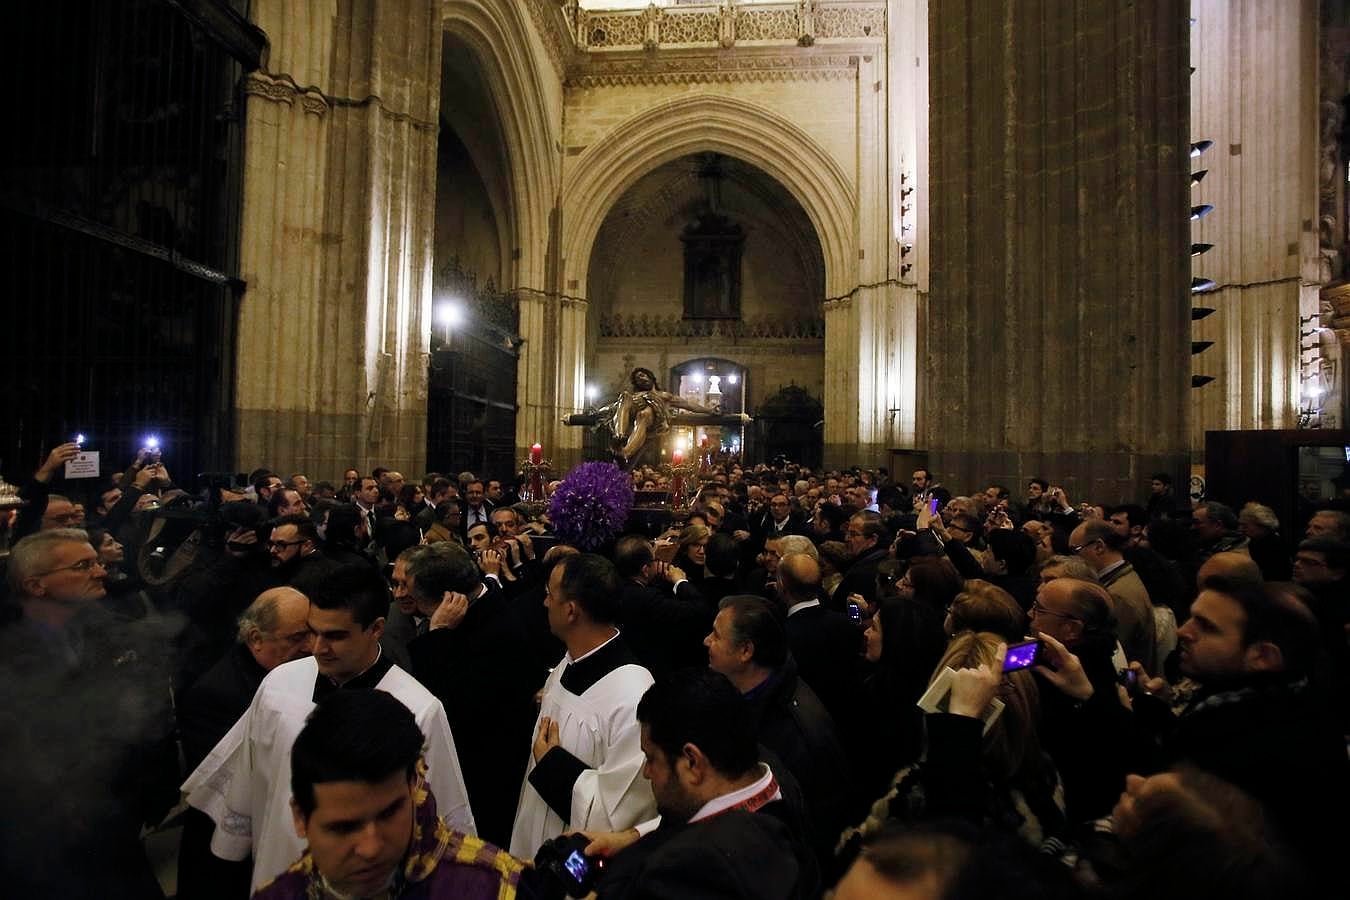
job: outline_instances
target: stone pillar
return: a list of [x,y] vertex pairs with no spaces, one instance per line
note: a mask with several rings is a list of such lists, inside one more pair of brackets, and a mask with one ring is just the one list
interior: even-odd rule
[[1105,502],[1142,497],[1151,471],[1168,471],[1185,484],[1190,359],[1188,175],[1188,3],[1181,0],[1129,5],[1107,0],[1028,0],[991,9],[970,1],[930,5],[931,293],[927,304],[926,419],[931,469],[954,490],[976,490],[991,478],[1015,487],[1036,474],[1063,484],[1075,501],[1088,497]]
[[245,83],[246,140],[240,268],[248,286],[241,307],[238,346],[236,461],[242,468],[264,463],[282,471],[305,471],[312,478],[333,478],[351,464],[365,471],[381,463],[418,475],[424,463],[441,39],[438,4],[430,0],[395,0],[374,5],[348,0],[317,6],[305,0],[254,0],[251,14],[270,42],[266,65]]
[[893,184],[890,118],[894,94],[913,98],[913,72],[905,72],[903,84],[891,79],[884,53],[859,60],[857,92],[858,200],[857,211],[858,258],[856,265],[857,287],[848,295],[824,303],[826,337],[824,464],[829,467],[886,465],[891,447],[914,447],[914,420],[917,390],[917,291],[913,285],[898,284],[901,278],[896,229],[898,190]]

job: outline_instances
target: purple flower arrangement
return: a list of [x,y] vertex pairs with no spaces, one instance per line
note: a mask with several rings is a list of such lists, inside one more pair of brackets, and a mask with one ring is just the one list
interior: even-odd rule
[[560,483],[549,500],[548,517],[561,540],[584,551],[593,551],[611,542],[622,532],[633,504],[634,495],[630,476],[611,462],[587,462],[576,467]]

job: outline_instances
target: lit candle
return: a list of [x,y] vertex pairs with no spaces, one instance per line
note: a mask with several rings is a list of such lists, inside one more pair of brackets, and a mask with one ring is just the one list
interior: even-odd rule
[[537,465],[542,462],[542,447],[540,443],[535,443],[531,446],[530,455],[530,460],[532,464]]
[[684,459],[684,454],[683,450],[678,448],[673,451],[672,460],[674,465],[678,466],[682,464]]
[[708,436],[704,435],[701,440],[701,447],[706,450],[709,446],[709,440]]

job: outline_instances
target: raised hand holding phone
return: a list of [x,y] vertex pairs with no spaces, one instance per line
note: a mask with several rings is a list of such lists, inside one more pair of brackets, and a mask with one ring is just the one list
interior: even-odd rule
[[1008,646],[1000,641],[993,665],[982,664],[978,667],[956,670],[952,680],[948,709],[952,714],[976,718],[981,718],[995,696],[1003,676],[1003,668]]
[[1079,659],[1062,643],[1050,635],[1039,632],[1038,636],[1042,644],[1040,659],[1034,667],[1036,672],[1066,695],[1080,701],[1086,700],[1093,695],[1094,689],[1083,668]]

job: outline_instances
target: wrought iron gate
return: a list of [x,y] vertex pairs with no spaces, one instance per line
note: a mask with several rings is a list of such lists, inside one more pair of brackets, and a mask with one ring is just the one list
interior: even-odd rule
[[9,65],[15,125],[0,146],[0,290],[5,298],[6,339],[0,355],[0,466],[10,479],[29,474],[49,448],[82,431],[102,454],[105,473],[123,466],[149,432],[160,436],[167,465],[180,483],[189,483],[194,472],[230,465],[235,307],[242,284],[237,275],[242,73],[257,67],[265,37],[225,0],[46,0],[10,17]]

